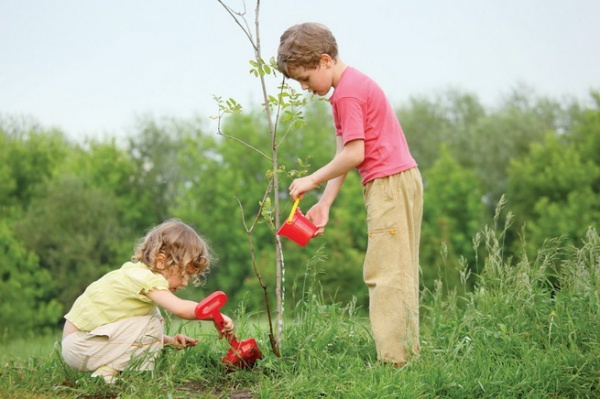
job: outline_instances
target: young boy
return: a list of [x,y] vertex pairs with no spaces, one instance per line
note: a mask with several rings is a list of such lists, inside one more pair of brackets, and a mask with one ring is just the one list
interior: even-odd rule
[[379,361],[401,367],[407,363],[409,355],[419,355],[419,246],[423,201],[423,185],[417,165],[410,153],[406,139],[392,107],[382,90],[373,80],[343,62],[339,57],[336,40],[327,27],[316,23],[304,23],[290,28],[281,35],[277,61],[279,70],[287,77],[298,81],[303,89],[323,97],[334,87],[330,100],[336,131],[336,154],[329,163],[307,176],[293,180],[289,188],[290,196],[294,199],[326,182],[326,186],[320,200],[305,214],[318,228],[316,235],[322,235],[328,221],[330,209],[349,170],[357,168],[362,178],[363,194],[367,213],[368,245],[363,267],[364,280],[369,289],[370,305],[370,319]]

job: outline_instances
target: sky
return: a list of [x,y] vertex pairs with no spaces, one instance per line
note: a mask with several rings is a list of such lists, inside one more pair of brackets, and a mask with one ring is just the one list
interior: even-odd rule
[[[249,41],[240,28],[217,0],[0,0],[0,117],[31,118],[43,126],[60,128],[71,138],[125,136],[133,132],[140,118],[199,118],[203,120],[218,112],[214,97],[233,98],[250,110],[260,104],[260,83],[249,72],[249,61],[254,54]],[[279,0],[261,0],[259,13],[260,41],[263,58],[275,56],[280,35],[291,25],[311,21],[326,24],[336,36],[342,61],[372,76],[385,91],[396,108],[416,97],[434,97],[448,90],[459,90],[476,95],[485,106],[493,106],[523,84],[539,95],[557,99],[570,98],[587,101],[591,89],[600,90],[600,1],[595,0]],[[246,18],[254,30],[255,0],[246,0]],[[225,3],[239,11],[243,10],[243,1],[231,0]]]

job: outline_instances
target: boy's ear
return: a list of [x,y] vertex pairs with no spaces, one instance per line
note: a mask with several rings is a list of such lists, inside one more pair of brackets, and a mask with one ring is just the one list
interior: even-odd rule
[[333,66],[334,65],[334,61],[329,54],[322,54],[320,58],[320,66],[323,67],[328,68]]

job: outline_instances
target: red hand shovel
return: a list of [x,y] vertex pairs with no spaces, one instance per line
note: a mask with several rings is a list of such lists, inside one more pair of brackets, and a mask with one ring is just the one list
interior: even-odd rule
[[[231,334],[226,336],[231,347],[226,356],[222,358],[222,363],[226,366],[229,371],[236,369],[253,367],[258,359],[262,359],[262,355],[256,341],[252,338],[241,341],[236,340],[235,335]],[[216,291],[197,304],[195,311],[196,317],[201,320],[213,319],[218,332],[224,328],[224,319],[219,309],[227,302],[227,297],[225,293],[221,291]]]

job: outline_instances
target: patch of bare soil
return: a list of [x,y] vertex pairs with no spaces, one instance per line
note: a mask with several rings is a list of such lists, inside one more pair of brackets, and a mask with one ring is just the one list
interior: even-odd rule
[[249,391],[242,390],[240,391],[232,392],[230,396],[230,399],[252,399],[253,397],[252,393]]
[[[207,392],[211,389],[199,382],[188,382],[181,385],[181,389],[185,391],[195,392],[202,391]],[[229,399],[253,399],[253,395],[251,391],[245,390],[238,390],[230,393]],[[221,395],[223,391],[218,389],[216,390],[212,389],[212,391],[215,396]]]

